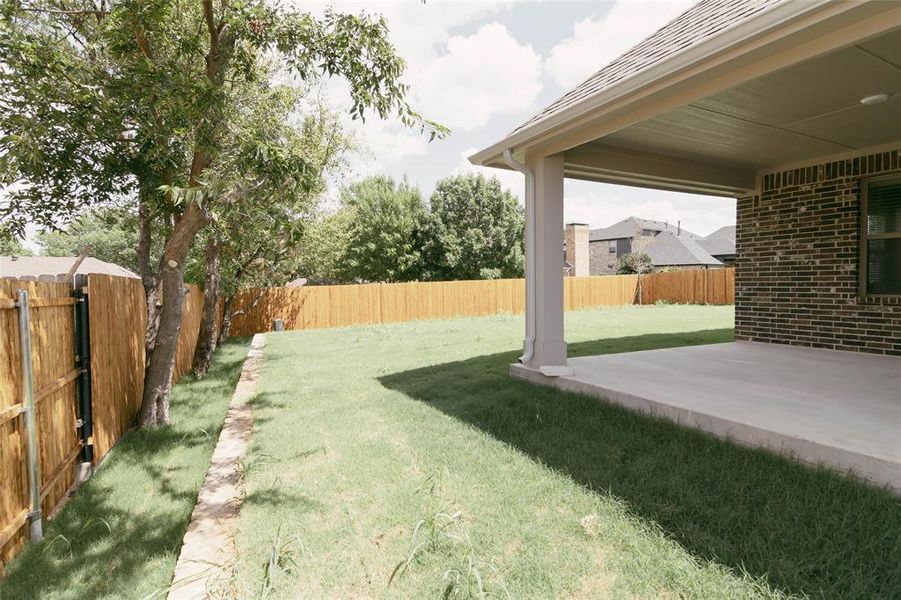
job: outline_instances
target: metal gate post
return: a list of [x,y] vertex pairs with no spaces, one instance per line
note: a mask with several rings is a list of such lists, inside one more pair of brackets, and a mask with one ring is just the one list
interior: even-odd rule
[[37,419],[33,386],[32,352],[29,323],[29,307],[27,290],[19,289],[17,303],[22,377],[21,390],[26,436],[26,456],[31,508],[28,517],[30,521],[30,538],[33,543],[39,543],[42,538],[41,488],[37,432]]
[[76,477],[79,483],[87,479],[91,473],[93,461],[93,447],[92,428],[93,424],[92,405],[90,340],[89,305],[89,298],[85,290],[87,286],[87,275],[75,275],[75,331],[77,366],[80,370],[77,382],[77,412],[80,436],[82,443],[81,464],[76,472]]

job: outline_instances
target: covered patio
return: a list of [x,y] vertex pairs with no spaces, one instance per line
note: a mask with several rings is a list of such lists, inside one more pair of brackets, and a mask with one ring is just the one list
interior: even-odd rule
[[[901,5],[889,2],[792,2],[736,0],[729,2],[700,2],[496,143],[470,158],[476,164],[516,169],[526,178],[526,330],[522,359],[510,369],[515,376],[570,390],[574,389],[679,421],[721,436],[852,471],[901,491],[901,121]],[[568,359],[563,322],[563,180],[568,178],[737,198],[736,344]]]
[[567,362],[573,373],[550,379],[522,365],[513,365],[512,375],[565,390],[588,394],[642,412],[669,419],[745,445],[756,446],[791,455],[808,463],[831,465],[901,492],[901,402],[897,399],[901,385],[901,358],[749,342],[737,342],[573,358]]

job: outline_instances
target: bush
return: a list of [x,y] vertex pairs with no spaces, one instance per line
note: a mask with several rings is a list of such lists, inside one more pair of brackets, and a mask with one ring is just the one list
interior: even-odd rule
[[621,256],[617,261],[617,274],[645,274],[653,271],[653,264],[650,257],[644,253],[632,253]]

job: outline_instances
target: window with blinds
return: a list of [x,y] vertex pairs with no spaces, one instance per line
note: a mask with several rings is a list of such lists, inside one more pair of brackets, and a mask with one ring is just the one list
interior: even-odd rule
[[861,269],[861,294],[867,296],[890,296],[901,295],[901,177],[875,179],[865,182],[862,204]]

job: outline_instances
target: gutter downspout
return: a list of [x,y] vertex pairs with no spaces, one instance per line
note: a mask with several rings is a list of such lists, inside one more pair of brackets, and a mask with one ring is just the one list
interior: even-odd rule
[[536,216],[535,211],[535,183],[534,172],[525,164],[513,159],[512,148],[507,148],[503,154],[508,165],[525,176],[525,202],[526,218],[525,241],[526,320],[526,328],[523,353],[519,360],[522,363],[526,363],[532,359],[534,352],[534,347],[536,328],[536,289],[534,273],[535,261]]

